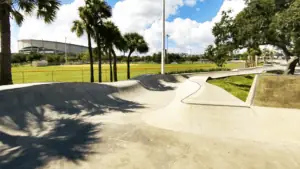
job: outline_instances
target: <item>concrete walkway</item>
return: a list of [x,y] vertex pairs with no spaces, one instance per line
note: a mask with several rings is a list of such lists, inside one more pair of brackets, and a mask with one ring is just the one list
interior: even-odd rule
[[230,75],[259,73],[265,70],[275,68],[260,68],[237,71],[208,73],[203,73],[195,75],[146,75],[133,80],[114,83],[93,84],[87,83],[57,83],[16,85],[0,87],[0,169],[7,169],[19,168],[84,169],[103,168],[108,169],[123,168],[127,169],[138,168],[156,169],[161,168],[181,169],[216,168],[229,169],[236,168],[263,169],[267,168],[294,169],[300,168],[300,134],[299,130],[300,119],[299,110],[279,109],[256,107],[250,107],[220,88],[206,83],[207,77],[221,77]]

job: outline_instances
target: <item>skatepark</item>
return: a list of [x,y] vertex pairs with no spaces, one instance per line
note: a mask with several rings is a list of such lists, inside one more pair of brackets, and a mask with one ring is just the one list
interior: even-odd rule
[[144,75],[131,80],[109,83],[42,83],[5,86],[0,86],[0,168],[75,168],[129,168],[170,168],[174,169],[187,168],[220,168],[224,169],[241,168],[251,168],[293,169],[300,168],[300,134],[298,130],[300,125],[300,118],[299,109],[289,109],[265,107],[260,107],[253,105],[251,100],[253,96],[250,93],[245,103],[221,88],[207,83],[207,79],[247,74],[259,74],[275,67],[262,67],[258,68],[221,72],[214,72],[195,74],[171,75]]

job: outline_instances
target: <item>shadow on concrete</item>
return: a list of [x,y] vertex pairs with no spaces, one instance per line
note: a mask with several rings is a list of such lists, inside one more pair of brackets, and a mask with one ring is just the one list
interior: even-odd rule
[[98,125],[87,123],[80,120],[68,119],[61,119],[56,121],[53,129],[48,133],[42,136],[14,136],[0,131],[0,141],[5,145],[0,148],[0,169],[32,169],[41,167],[45,165],[49,162],[53,160],[60,159],[65,159],[77,163],[83,160],[86,160],[87,156],[94,153],[92,150],[92,145],[97,142],[98,143],[102,140],[96,135],[99,131]]
[[253,76],[249,75],[244,75],[245,78],[253,80],[255,78]]
[[149,90],[156,91],[164,91],[173,90],[176,88],[169,86],[168,86],[162,83],[177,83],[182,82],[178,79],[182,78],[185,79],[187,78],[183,76],[165,75],[141,75],[143,76],[139,76],[132,79],[134,80],[138,80],[142,86]]
[[250,90],[251,86],[252,85],[241,84],[230,82],[225,82],[231,85],[235,86],[239,88],[242,88],[248,91]]
[[81,83],[55,83],[53,84],[46,84],[27,87],[7,90],[0,91],[0,128],[2,126],[13,129],[31,133],[32,130],[37,130],[42,131],[46,128],[44,124],[49,120],[60,118],[60,116],[88,116],[101,115],[112,111],[116,111],[126,113],[131,112],[135,109],[140,109],[145,107],[138,103],[122,99],[111,95],[119,90],[115,87],[103,84]]

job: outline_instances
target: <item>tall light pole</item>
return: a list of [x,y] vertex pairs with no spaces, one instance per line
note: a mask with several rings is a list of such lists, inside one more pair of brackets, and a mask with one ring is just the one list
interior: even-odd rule
[[168,43],[169,37],[168,33],[166,36],[167,40],[166,45],[166,54],[165,58],[166,57],[165,61],[168,65],[168,52],[169,54],[168,49],[168,45],[169,41]]
[[164,74],[165,72],[164,68],[165,69],[164,65],[165,63],[164,64],[165,54],[165,0],[162,0],[162,46],[161,61],[161,74]]
[[67,42],[67,37],[65,37],[65,65],[67,62],[67,47],[66,40]]

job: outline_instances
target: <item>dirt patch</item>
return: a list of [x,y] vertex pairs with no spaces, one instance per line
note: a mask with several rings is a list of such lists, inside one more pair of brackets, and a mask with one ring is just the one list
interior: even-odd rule
[[300,109],[300,76],[289,76],[281,75],[277,76],[267,75],[263,75],[259,77],[254,99],[254,105],[261,106],[269,107],[292,108],[296,108]]

